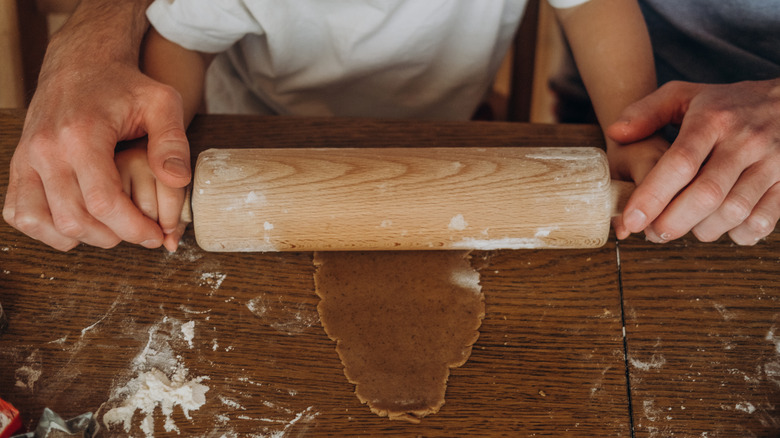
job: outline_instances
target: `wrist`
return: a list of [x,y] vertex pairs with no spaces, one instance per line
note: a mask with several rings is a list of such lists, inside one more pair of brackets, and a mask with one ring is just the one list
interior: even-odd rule
[[83,63],[118,62],[130,63],[137,66],[141,42],[149,24],[145,14],[146,9],[151,0],[127,0],[119,2],[115,0],[82,0],[63,28],[52,36],[43,64],[53,64],[52,68]]

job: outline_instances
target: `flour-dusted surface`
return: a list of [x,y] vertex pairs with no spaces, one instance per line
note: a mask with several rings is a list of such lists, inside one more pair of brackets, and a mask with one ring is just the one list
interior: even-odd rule
[[[774,337],[780,336],[780,280],[778,235],[751,248],[737,248],[726,239],[699,245],[690,236],[682,244],[650,245],[640,235],[621,242],[619,269],[614,239],[599,249],[493,251],[475,254],[472,263],[488,261],[479,278],[486,297],[486,313],[478,341],[467,364],[451,371],[444,408],[415,425],[379,418],[358,400],[331,341],[317,323],[294,334],[280,332],[271,326],[277,315],[316,310],[311,254],[204,253],[187,231],[182,249],[174,254],[123,244],[109,250],[79,246],[66,253],[47,248],[0,222],[0,274],[0,300],[9,318],[9,329],[0,336],[0,393],[22,412],[24,425],[31,428],[46,405],[68,418],[97,409],[109,398],[111,389],[130,380],[119,379],[149,340],[149,328],[167,316],[183,323],[195,320],[192,350],[182,336],[173,345],[192,377],[208,376],[206,402],[187,419],[178,407],[171,415],[182,433],[166,432],[159,407],[155,415],[156,437],[231,438],[345,436],[570,436],[579,437],[630,436],[634,426],[637,436],[779,436],[770,402],[778,407],[780,368],[775,343],[766,338],[774,325]],[[198,116],[187,133],[194,155],[205,147],[246,146],[292,147],[485,145],[500,146],[600,145],[604,137],[597,126],[500,123],[456,123],[268,117]],[[20,136],[25,111],[0,113],[0,198],[8,180],[9,162]],[[644,364],[663,356],[665,365],[644,371],[628,365],[634,408],[629,412],[622,317],[626,318],[627,354]],[[37,349],[41,374],[31,390],[17,386],[17,371]],[[259,295],[276,297],[278,304],[259,317],[246,304]],[[199,281],[203,273],[227,274],[217,291]],[[439,222],[441,228],[459,212],[479,234],[483,231],[468,212],[456,209]],[[380,229],[382,220],[394,221],[385,229],[401,234],[404,224],[383,217],[371,224]],[[120,425],[116,437],[144,438],[137,427],[126,435]],[[266,219],[280,232],[284,223],[263,218],[254,223],[260,232]],[[245,409],[224,405],[219,396],[236,402]],[[645,400],[654,422],[643,418]]]
[[108,428],[119,425],[128,435],[134,424],[138,424],[146,438],[155,437],[155,413],[159,410],[164,418],[164,431],[169,432],[181,432],[172,416],[174,409],[181,409],[184,417],[191,420],[191,412],[200,408],[206,401],[206,394],[209,389],[203,382],[208,380],[208,376],[191,377],[175,347],[179,338],[191,345],[194,334],[194,320],[184,323],[165,316],[161,321],[149,328],[149,338],[147,343],[130,364],[131,380],[113,388],[109,399],[103,408],[109,409],[102,415],[102,422]]
[[[780,432],[780,293],[780,282],[765,283],[760,280],[780,273],[780,258],[771,252],[779,247],[776,237],[754,248],[740,248],[724,240],[714,243],[700,243],[689,237],[661,246],[636,240],[620,246],[621,268],[624,285],[629,370],[637,434],[651,437],[680,436],[715,437],[744,436],[778,436]],[[717,248],[729,247],[734,259],[719,257]],[[677,263],[678,257],[685,257],[684,266]]]

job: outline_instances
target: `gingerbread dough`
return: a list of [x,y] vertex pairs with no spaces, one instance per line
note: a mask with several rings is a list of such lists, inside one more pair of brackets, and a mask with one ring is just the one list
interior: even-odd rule
[[484,299],[479,282],[479,273],[470,266],[468,252],[456,251],[401,252],[321,252],[314,255],[316,292],[321,299],[318,309],[325,332],[335,342],[348,381],[355,384],[356,397],[378,415],[415,422],[426,415],[437,412],[443,404],[449,369],[463,365],[469,357],[485,312]]

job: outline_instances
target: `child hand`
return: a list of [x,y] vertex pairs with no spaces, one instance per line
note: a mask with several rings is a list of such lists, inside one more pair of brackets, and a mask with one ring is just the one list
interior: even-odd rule
[[[669,147],[669,143],[659,135],[654,135],[646,139],[631,144],[621,145],[616,143],[607,137],[607,152],[612,178],[624,181],[632,181],[639,186]],[[613,218],[613,226],[618,239],[625,239],[632,233],[624,223],[623,215]]]
[[139,141],[132,146],[115,154],[115,162],[119,172],[124,192],[131,198],[133,202],[145,215],[158,223],[164,235],[163,246],[169,251],[173,252],[178,248],[178,243],[188,223],[181,220],[181,214],[187,192],[187,188],[171,188],[159,182],[155,177],[149,165],[145,141]]

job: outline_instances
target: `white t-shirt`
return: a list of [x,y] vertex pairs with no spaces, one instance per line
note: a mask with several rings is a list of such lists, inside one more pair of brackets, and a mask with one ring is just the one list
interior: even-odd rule
[[[191,50],[220,54],[209,69],[206,82],[206,102],[210,113],[250,113],[313,116],[344,116],[436,119],[468,119],[484,96],[510,44],[525,8],[526,0],[155,0],[146,12],[151,23],[165,38]],[[549,0],[555,7],[569,7],[589,0]]]

